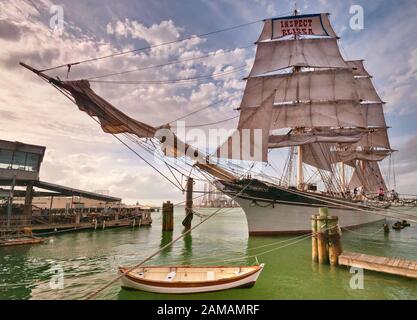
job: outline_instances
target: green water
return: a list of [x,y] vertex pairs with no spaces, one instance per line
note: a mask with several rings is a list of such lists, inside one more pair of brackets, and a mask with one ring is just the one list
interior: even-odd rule
[[[253,264],[254,258],[236,262],[227,262],[223,260],[259,253],[276,248],[282,248],[260,256],[259,261],[267,264],[253,289],[236,289],[220,292],[186,295],[171,295],[157,294],[121,289],[117,282],[99,295],[99,299],[362,299],[417,299],[417,280],[365,271],[364,278],[364,289],[351,289],[349,284],[352,276],[347,268],[338,268],[311,263],[311,240],[307,239],[291,245],[292,241],[282,242],[295,237],[248,237],[246,221],[241,208],[230,209],[209,220],[177,243],[152,260],[150,264],[206,264],[211,262],[206,259],[192,260],[209,257],[216,264]],[[0,299],[78,299],[99,288],[115,277],[118,265],[131,265],[141,260],[180,234],[182,230],[181,221],[184,216],[182,208],[175,212],[175,233],[161,233],[161,218],[159,213],[153,214],[153,227],[111,229],[62,234],[53,237],[50,242],[42,245],[0,248]],[[354,230],[357,232],[344,232],[342,239],[343,249],[385,256],[394,256],[417,260],[417,225],[398,231],[392,230],[387,237],[381,232],[371,235],[380,229],[381,222]],[[64,289],[51,289],[50,282],[53,267],[60,267],[64,272]],[[200,218],[195,217],[193,223],[199,222]],[[261,248],[255,248],[269,244],[274,244]]]

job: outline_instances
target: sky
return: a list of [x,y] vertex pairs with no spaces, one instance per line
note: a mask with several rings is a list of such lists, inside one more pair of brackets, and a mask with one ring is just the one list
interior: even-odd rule
[[[186,123],[202,124],[235,117],[244,83],[242,79],[248,72],[255,54],[254,44],[262,28],[262,19],[290,14],[296,6],[302,14],[328,12],[336,33],[341,37],[340,48],[345,59],[364,59],[366,68],[372,76],[376,89],[385,102],[385,111],[392,147],[397,150],[393,157],[396,174],[397,190],[402,193],[417,194],[417,79],[417,1],[409,0],[340,1],[336,0],[293,1],[243,0],[120,0],[59,1],[41,0],[0,0],[0,139],[43,145],[48,148],[40,174],[42,180],[87,190],[107,190],[111,195],[123,198],[126,203],[140,202],[158,205],[167,200],[183,200],[184,195],[111,136],[102,132],[99,126],[51,86],[17,64],[22,61],[40,69],[148,46],[154,48],[121,56],[73,66],[69,74],[65,68],[50,71],[48,75],[65,79],[80,79],[191,58],[210,53],[212,57],[106,78],[102,80],[166,80],[225,73],[219,77],[181,84],[124,85],[92,82],[93,89],[135,119],[158,126],[222,99],[224,102],[188,117]],[[364,28],[360,30],[350,28],[351,5],[361,5],[364,13]],[[187,40],[162,46],[155,45],[256,21],[247,26],[205,36],[195,36]],[[63,28],[53,29],[57,10],[55,5],[63,9]],[[220,125],[231,130],[238,123],[236,118]],[[382,166],[386,171],[386,162]]]

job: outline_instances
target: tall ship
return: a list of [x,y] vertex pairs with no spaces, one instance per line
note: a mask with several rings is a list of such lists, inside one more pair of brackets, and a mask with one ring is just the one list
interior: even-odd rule
[[[243,98],[240,107],[240,115],[237,133],[246,130],[261,130],[264,144],[253,147],[259,149],[263,161],[268,161],[269,150],[277,148],[289,148],[289,153],[283,178],[278,184],[255,179],[241,192],[240,191],[251,179],[243,179],[236,181],[216,180],[218,189],[232,196],[238,194],[236,200],[244,210],[247,218],[250,235],[266,235],[309,232],[309,217],[317,212],[317,206],[332,206],[332,214],[339,216],[340,226],[351,227],[381,220],[381,216],[360,209],[356,211],[357,205],[368,198],[372,198],[382,189],[385,194],[388,190],[378,163],[394,152],[390,146],[383,109],[383,102],[375,90],[370,75],[364,67],[363,60],[345,60],[341,55],[338,44],[339,39],[333,29],[329,20],[329,14],[297,15],[296,11],[293,16],[265,20],[263,29],[258,40],[255,60],[246,82]],[[325,192],[317,192],[317,186],[305,180],[303,170],[305,164],[314,168],[324,187]],[[230,137],[227,146],[230,158],[242,156],[249,152],[234,152]],[[347,171],[352,172],[348,178]]]
[[[326,13],[300,15],[295,10],[294,15],[264,20],[262,32],[256,43],[256,54],[252,68],[248,76],[239,109],[240,117],[236,131],[211,155],[205,154],[178,138],[169,125],[155,127],[131,118],[93,91],[88,80],[64,81],[50,76],[25,64],[21,64],[46,80],[73,101],[79,108],[97,121],[105,132],[115,135],[127,134],[133,136],[136,142],[151,141],[160,144],[164,157],[174,157],[183,159],[205,175],[217,189],[229,196],[241,206],[246,216],[250,235],[273,235],[306,233],[311,229],[310,218],[322,206],[330,207],[332,215],[338,215],[341,227],[352,227],[378,221],[385,218],[377,212],[387,203],[372,200],[374,194],[381,190],[386,193],[388,189],[381,172],[379,162],[392,154],[383,109],[384,103],[378,95],[373,85],[371,76],[364,67],[363,60],[345,60],[339,50],[338,38]],[[228,160],[256,161],[268,164],[271,149],[286,148],[289,153],[280,177],[265,176],[237,175]],[[305,177],[305,166],[315,171],[314,176],[320,181],[315,184]],[[237,143],[246,131],[251,136],[248,143]],[[259,154],[257,159],[252,158],[254,153]]]

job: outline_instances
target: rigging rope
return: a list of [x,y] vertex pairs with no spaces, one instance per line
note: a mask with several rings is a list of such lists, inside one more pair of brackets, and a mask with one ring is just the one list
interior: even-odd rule
[[94,80],[106,77],[109,77],[117,75],[121,75],[136,72],[147,70],[155,68],[159,68],[171,65],[197,60],[207,58],[209,57],[222,55],[233,52],[236,50],[250,48],[255,46],[256,45],[252,44],[251,45],[220,51],[211,52],[205,55],[201,56],[184,59],[174,60],[166,63],[144,67],[137,68],[123,71],[119,72],[104,74],[99,76],[91,77],[87,78],[87,80]]
[[203,37],[213,35],[219,33],[228,31],[255,24],[264,20],[262,19],[242,24],[230,27],[209,32],[178,39],[154,45],[152,45],[135,49],[123,51],[107,55],[97,57],[59,65],[52,67],[40,70],[42,72],[53,70],[70,66],[77,65],[84,63],[92,62],[100,60],[137,52],[144,51],[163,46],[181,42],[195,38]]
[[184,83],[188,83],[196,81],[203,80],[225,76],[242,71],[243,71],[249,67],[245,65],[237,67],[232,70],[200,76],[194,77],[174,79],[162,80],[90,80],[90,82],[108,84],[135,84],[133,85],[140,84],[165,84]]
[[213,125],[230,121],[239,117],[239,115],[236,116],[222,120],[214,122],[201,124],[193,125],[186,125],[185,128],[191,128],[202,127],[206,126]]

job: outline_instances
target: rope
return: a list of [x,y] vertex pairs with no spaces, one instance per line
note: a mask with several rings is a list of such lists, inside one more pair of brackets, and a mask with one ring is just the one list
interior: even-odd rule
[[[302,238],[282,246],[264,251],[260,253],[244,256],[246,257],[228,259],[216,260],[222,262],[227,262],[238,261],[251,258],[256,258],[256,257],[264,255],[268,253],[276,251],[295,244],[308,239],[313,235],[309,234],[308,235],[304,235],[304,238]],[[215,262],[217,261],[212,261]],[[204,263],[207,264],[209,263]]]
[[367,234],[358,232],[347,228],[345,227],[341,227],[342,230],[345,230],[350,232],[356,234],[364,236],[373,236],[379,233],[383,230],[384,230],[384,227],[382,227],[375,232]]
[[240,115],[236,116],[222,120],[214,122],[201,124],[193,125],[186,125],[185,128],[191,128],[202,127],[212,125],[218,124],[233,120],[239,117],[239,116]]
[[162,80],[88,80],[95,83],[114,84],[132,84],[136,85],[137,84],[167,84],[184,83],[188,83],[196,81],[214,78],[220,77],[232,74],[247,69],[248,67],[247,65],[243,65],[235,68],[232,70],[222,72],[214,73],[213,74],[194,77],[174,79]]
[[183,38],[158,44],[139,48],[131,50],[122,51],[117,53],[106,55],[88,59],[78,61],[64,64],[40,70],[42,72],[48,71],[70,66],[77,65],[84,63],[92,62],[104,59],[123,55],[137,52],[144,51],[163,46],[181,42],[195,38],[203,37],[213,35],[219,33],[228,31],[247,26],[258,23],[262,21],[262,19],[242,24],[230,27],[209,32],[191,36]]
[[[305,234],[296,237],[278,241],[276,242],[266,244],[251,248],[248,248],[247,251],[251,251],[266,247],[280,244],[288,242],[296,239],[303,238],[310,236],[310,234],[307,235]],[[201,257],[197,258],[185,259],[181,259],[172,260],[172,262],[179,263],[186,261],[198,261],[205,260],[209,259],[215,255],[210,254],[212,255],[208,255]],[[217,259],[213,260],[210,260],[210,262],[222,261],[226,261],[223,259]],[[229,256],[231,254],[223,253],[223,255],[225,255]],[[247,256],[248,255],[244,256],[247,257]]]

